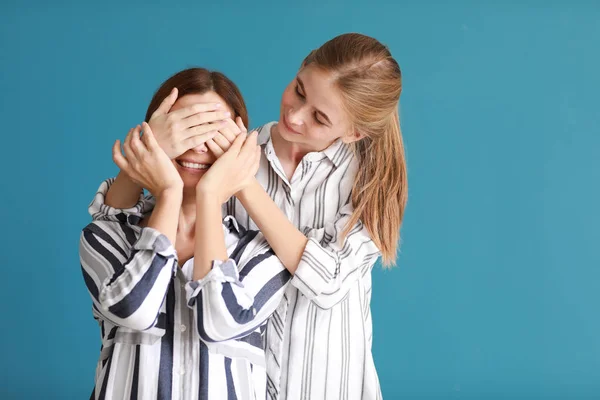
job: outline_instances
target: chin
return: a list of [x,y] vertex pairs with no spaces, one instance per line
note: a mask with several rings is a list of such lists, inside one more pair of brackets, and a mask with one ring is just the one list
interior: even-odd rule
[[195,189],[201,178],[201,176],[195,176],[189,177],[191,176],[183,177],[182,175],[183,186],[185,191],[187,191],[191,189]]
[[278,123],[278,132],[280,137],[289,142],[297,142],[298,140],[299,135],[295,133],[289,132],[282,121],[281,119]]

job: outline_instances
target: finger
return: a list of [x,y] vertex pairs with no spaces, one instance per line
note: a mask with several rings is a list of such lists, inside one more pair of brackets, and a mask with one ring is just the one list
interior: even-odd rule
[[233,136],[233,140],[229,140],[222,134],[217,134],[212,140],[218,145],[225,151],[231,146],[231,143],[236,139]]
[[131,140],[132,134],[135,128],[131,128],[128,132],[128,133],[123,144],[124,148],[126,146],[129,146]]
[[[197,114],[201,114],[213,112],[214,113],[218,112],[219,110],[225,111],[223,106],[219,103],[196,103],[194,104],[169,113],[171,115],[175,118],[184,119]],[[222,118],[216,118],[219,119],[224,119]]]
[[219,134],[215,129],[215,131],[211,131],[201,134],[190,137],[182,141],[182,146],[186,149],[182,153],[192,148],[202,145]]
[[149,149],[149,141],[148,137],[152,134],[151,131],[152,130],[146,130],[144,124],[147,124],[144,122],[142,123],[141,132],[141,137],[140,139],[144,146]]
[[261,147],[257,145],[255,152],[253,160],[249,167],[252,176],[256,176],[256,174],[260,165],[261,155]]
[[152,119],[160,115],[167,114],[173,105],[177,100],[178,96],[178,90],[175,86],[170,93],[161,103],[154,113],[152,114],[151,119]]
[[[225,119],[226,126],[228,129],[228,131],[230,131],[234,134],[238,134],[241,130],[240,128],[235,121],[230,118],[226,118],[228,119]],[[235,117],[238,118],[240,117]]]
[[235,139],[235,138],[240,132],[240,128],[236,125],[234,121],[230,119],[226,119],[224,122],[225,126],[223,128],[219,129],[219,131],[231,144]]
[[142,125],[143,134],[142,136],[142,140],[144,144],[148,150],[154,150],[159,146],[151,129],[149,125],[145,122],[143,122]]
[[[243,170],[247,177],[254,176],[256,175],[260,161],[260,145],[250,149],[243,150],[240,154],[239,158],[241,162],[241,169]],[[243,145],[246,146],[246,143]]]
[[123,146],[123,151],[125,155],[125,157],[130,157],[128,156],[133,154],[131,147],[131,139],[133,135],[135,128],[131,128],[133,129],[130,129],[124,141]]
[[208,123],[190,127],[184,130],[182,137],[183,139],[188,138],[194,136],[206,134],[213,132],[217,133],[216,132],[223,127],[222,121],[218,121],[213,123]]
[[126,157],[122,154],[121,149],[121,144],[118,139],[113,146],[113,160],[118,167],[123,172],[130,178],[136,182],[138,182],[138,176],[129,162]]
[[244,124],[242,118],[238,116],[235,121],[236,123],[236,124],[240,130],[240,132],[247,132],[247,129]]
[[[257,145],[257,132],[253,131],[250,135],[246,136],[245,140],[242,147],[240,151],[240,155],[238,156],[248,159],[252,156],[253,156]],[[244,135],[240,135],[238,137],[242,136]]]
[[254,167],[256,156],[256,152],[258,147],[256,143],[256,133],[253,132],[250,136],[249,134],[240,152],[239,158],[243,160],[246,164],[245,168],[250,169]]
[[247,137],[246,135],[238,135],[227,151],[228,153],[230,152],[237,156],[238,156]]
[[225,152],[221,147],[216,144],[213,139],[206,141],[206,145],[208,148],[215,156],[217,158],[221,157]]
[[257,157],[256,147],[248,149],[246,144],[246,140],[243,147],[239,157],[242,161],[242,167],[248,174],[253,173],[252,171],[256,163]]
[[140,138],[141,127],[139,124],[134,130],[132,133],[130,141],[130,146],[133,153],[136,157],[136,158],[140,158],[144,152],[145,148],[145,146],[142,142]]
[[123,155],[121,149],[121,144],[120,140],[116,140],[114,144],[113,145],[112,152],[113,160],[118,167],[122,170],[124,171],[128,168],[128,164],[127,160]]
[[197,113],[185,118],[181,120],[182,126],[186,128],[200,125],[210,123],[215,123],[220,124],[220,128],[221,127],[225,126],[224,120],[230,117],[230,111],[211,111],[209,112],[201,112]]
[[262,148],[259,144],[258,146],[257,144],[256,151],[257,162],[260,164],[261,159],[262,155]]

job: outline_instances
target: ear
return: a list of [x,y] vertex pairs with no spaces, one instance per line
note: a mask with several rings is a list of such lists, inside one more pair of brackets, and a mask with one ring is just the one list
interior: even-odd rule
[[365,135],[358,131],[355,130],[350,132],[342,138],[342,141],[347,144],[349,144],[357,141],[362,139],[366,136]]

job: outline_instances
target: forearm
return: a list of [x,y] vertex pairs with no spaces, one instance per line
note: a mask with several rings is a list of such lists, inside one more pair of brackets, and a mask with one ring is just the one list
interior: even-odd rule
[[[136,330],[144,330],[154,326],[169,286],[176,264],[175,249],[161,233],[151,228],[144,228],[131,247],[124,238],[111,241],[111,237],[118,238],[125,228],[121,223],[104,221],[99,224],[89,224],[82,232],[80,243],[80,259],[84,280],[97,310],[109,320],[119,325]],[[150,284],[138,284],[143,281]]]
[[178,189],[171,189],[166,191],[157,197],[155,206],[147,226],[155,229],[167,237],[175,247],[177,231],[179,216],[182,200],[182,190]]
[[188,304],[194,311],[198,332],[201,339],[207,342],[223,341],[245,336],[267,321],[280,304],[291,276],[266,242],[264,236],[257,232],[247,231],[241,235],[237,228],[223,229],[226,243],[235,243],[236,249],[227,261],[213,263],[211,270],[203,279],[187,282],[186,293]]
[[108,207],[123,209],[130,208],[136,205],[143,188],[131,180],[127,174],[121,171],[120,171],[114,182],[110,187],[105,197],[105,203]]
[[213,261],[218,260],[224,261],[228,258],[223,231],[221,219],[221,205],[215,196],[206,193],[198,192],[196,199],[196,204],[197,208],[196,221],[194,261],[194,269],[193,280],[199,280],[205,277],[211,269]]
[[290,273],[294,274],[299,264],[308,240],[287,218],[268,195],[259,183],[255,180],[253,183],[235,195],[242,203],[247,212],[257,225],[273,250]]

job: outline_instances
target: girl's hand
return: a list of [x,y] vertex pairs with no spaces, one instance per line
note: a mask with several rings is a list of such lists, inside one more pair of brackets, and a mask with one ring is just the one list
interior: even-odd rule
[[229,149],[222,155],[215,162],[200,180],[196,187],[197,196],[215,196],[221,204],[225,202],[233,195],[251,183],[258,170],[260,162],[261,147],[257,145],[257,132],[255,131],[249,135],[241,134],[237,136]]
[[218,135],[218,130],[226,126],[225,120],[231,117],[230,113],[222,104],[214,103],[199,103],[174,111],[170,111],[178,96],[178,91],[175,87],[172,92],[166,97],[158,108],[152,115],[148,123],[153,131],[159,145],[172,160],[191,149],[201,147],[210,139]]

